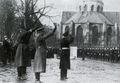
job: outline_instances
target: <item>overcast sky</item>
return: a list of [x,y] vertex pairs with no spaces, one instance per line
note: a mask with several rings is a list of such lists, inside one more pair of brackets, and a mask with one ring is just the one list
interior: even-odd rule
[[[52,21],[57,22],[59,23],[61,19],[62,10],[63,11],[78,11],[79,3],[80,5],[81,0],[46,0],[46,4],[49,5],[51,5],[55,8],[57,9],[53,9],[50,13],[52,15],[61,15],[57,17]],[[115,11],[120,12],[120,0],[103,0],[104,4],[104,11]],[[37,0],[39,1],[38,6],[42,5],[44,0]],[[44,20],[46,21],[42,21],[46,24],[51,24],[51,23],[50,19],[49,21]]]

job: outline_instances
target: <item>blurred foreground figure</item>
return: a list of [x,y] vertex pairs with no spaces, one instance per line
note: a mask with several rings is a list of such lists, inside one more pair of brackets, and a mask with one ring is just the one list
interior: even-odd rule
[[4,66],[8,63],[6,62],[10,62],[10,57],[11,59],[10,52],[10,42],[9,44],[7,36],[4,36],[3,47],[3,54],[2,58],[3,66]]
[[63,80],[67,79],[67,70],[70,69],[70,47],[69,47],[72,42],[73,42],[73,38],[69,33],[69,26],[68,28],[63,35],[62,39],[61,40],[61,51],[60,62],[61,76],[61,80]]

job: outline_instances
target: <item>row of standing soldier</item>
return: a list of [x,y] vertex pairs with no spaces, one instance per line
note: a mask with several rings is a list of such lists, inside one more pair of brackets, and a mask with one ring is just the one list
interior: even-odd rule
[[84,59],[86,57],[90,58],[91,59],[95,59],[99,60],[97,59],[102,60],[114,62],[119,62],[120,60],[120,49],[116,47],[117,48],[86,48],[78,49],[78,54],[79,56],[77,57],[82,57]]

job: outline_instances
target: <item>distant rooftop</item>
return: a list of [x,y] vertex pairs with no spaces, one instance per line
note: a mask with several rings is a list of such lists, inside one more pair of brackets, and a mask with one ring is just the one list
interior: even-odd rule
[[[111,24],[112,23],[112,24],[118,23],[120,25],[120,12],[107,12],[105,11],[105,12],[103,12],[104,13],[98,14],[98,16],[96,14],[92,14],[92,16],[89,16],[88,17],[82,20],[82,22],[85,22],[86,21],[87,22],[87,20],[94,21],[95,22],[95,21],[97,22],[107,21],[108,22],[108,24]],[[78,20],[81,21],[79,20],[80,18],[78,16],[80,16],[80,14],[76,12],[71,12],[71,11],[63,11],[63,13],[62,13],[62,20],[61,20],[61,23],[68,23],[70,20],[74,20],[76,23]],[[105,17],[105,19],[101,19],[101,16],[103,18]],[[96,15],[94,17],[92,17],[93,15]],[[97,16],[97,18],[95,18]],[[98,18],[99,20],[97,20]],[[92,19],[92,20],[89,19]],[[101,15],[101,14],[103,14]],[[103,17],[103,16],[105,16]],[[88,18],[89,17],[89,18]],[[92,17],[92,18],[91,18]],[[93,18],[93,19],[92,18]],[[97,20],[97,21],[96,20]]]

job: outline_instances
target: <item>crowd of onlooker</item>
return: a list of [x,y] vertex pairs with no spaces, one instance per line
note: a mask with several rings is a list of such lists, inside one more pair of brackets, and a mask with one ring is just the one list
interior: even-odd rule
[[10,64],[14,61],[15,49],[16,48],[13,48],[12,42],[9,40],[8,39],[6,36],[2,42],[0,42],[0,61],[2,64],[2,66],[4,66],[9,63]]
[[[5,66],[5,65],[14,63],[15,54],[16,54],[17,45],[13,44],[12,40],[11,42],[6,36],[3,41],[0,42],[0,64],[1,66]],[[59,58],[59,53],[60,53],[59,49],[52,47],[48,47],[47,52],[47,58],[54,58],[55,56],[54,57],[55,53],[57,56],[55,57]],[[29,48],[31,59],[34,59],[35,51],[36,51],[35,47],[31,46]]]

